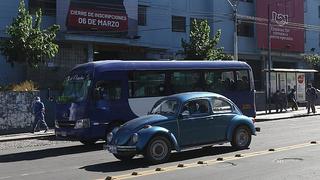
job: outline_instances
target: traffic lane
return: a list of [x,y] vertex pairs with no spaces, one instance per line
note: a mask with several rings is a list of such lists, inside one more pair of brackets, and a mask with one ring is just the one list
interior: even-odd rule
[[168,180],[173,179],[188,179],[192,180],[196,179],[200,180],[205,179],[232,179],[230,180],[257,179],[318,179],[320,172],[320,158],[318,155],[320,148],[319,144],[314,144],[306,143],[297,145],[279,148],[274,151],[263,151],[252,153],[242,154],[242,157],[229,157],[225,156],[221,162],[215,159],[204,161],[205,164],[199,164],[195,163],[189,164],[184,164],[184,167],[170,167],[162,166],[162,171],[136,171],[137,175],[128,174],[126,175],[111,177],[118,180],[131,179],[139,180],[150,179],[164,179]]

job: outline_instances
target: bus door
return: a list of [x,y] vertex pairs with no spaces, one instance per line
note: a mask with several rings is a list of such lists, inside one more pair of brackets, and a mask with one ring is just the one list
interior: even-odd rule
[[126,104],[124,91],[125,83],[124,79],[121,79],[121,76],[116,75],[112,74],[104,75],[102,76],[106,78],[101,78],[97,80],[94,86],[94,91],[93,95],[94,103],[93,101],[94,107],[93,113],[92,115],[94,123],[107,126],[110,122],[112,124],[114,123],[119,124],[124,121],[124,116],[126,113],[125,104]]

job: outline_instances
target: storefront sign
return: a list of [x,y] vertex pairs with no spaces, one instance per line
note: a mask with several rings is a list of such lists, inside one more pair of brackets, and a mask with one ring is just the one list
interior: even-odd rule
[[137,14],[138,4],[137,0],[99,0],[71,0],[68,11],[66,25],[68,30],[77,31],[98,31],[114,33],[121,33],[123,36],[129,32],[136,32],[137,28]]
[[291,51],[298,52],[304,52],[304,28],[300,26],[304,24],[304,0],[280,0],[266,1],[260,0],[256,1],[256,5],[258,21],[256,31],[257,29],[258,47],[262,49],[268,49],[268,19],[270,19],[271,28],[270,29],[271,47],[273,50],[277,50],[289,52]]

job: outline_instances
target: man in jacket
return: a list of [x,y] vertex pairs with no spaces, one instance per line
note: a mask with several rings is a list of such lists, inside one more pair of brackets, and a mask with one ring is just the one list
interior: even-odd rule
[[45,110],[44,104],[41,102],[40,97],[36,97],[33,106],[33,112],[35,117],[34,120],[33,133],[35,133],[39,127],[40,131],[42,125],[46,128],[44,132],[47,132],[49,128],[48,127],[46,123],[44,118]]

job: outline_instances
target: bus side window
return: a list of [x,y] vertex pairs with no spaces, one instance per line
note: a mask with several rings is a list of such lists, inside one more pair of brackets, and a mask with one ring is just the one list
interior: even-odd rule
[[95,99],[98,100],[102,100],[113,101],[121,99],[121,81],[111,80],[113,81],[100,81],[96,84],[95,93]]
[[247,70],[238,70],[240,71],[236,71],[236,77],[237,79],[236,84],[236,88],[238,91],[242,91],[249,90],[250,88],[249,78],[249,74]]

